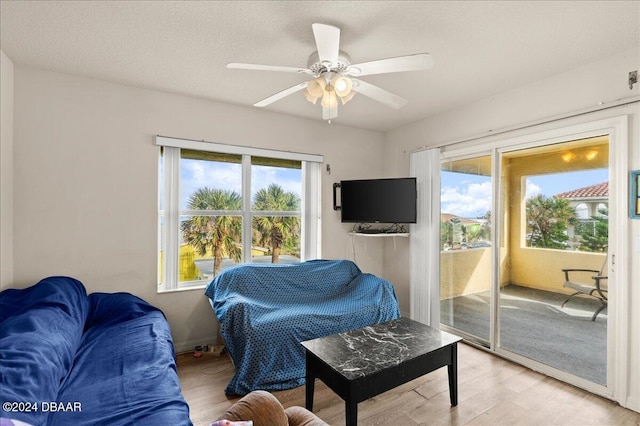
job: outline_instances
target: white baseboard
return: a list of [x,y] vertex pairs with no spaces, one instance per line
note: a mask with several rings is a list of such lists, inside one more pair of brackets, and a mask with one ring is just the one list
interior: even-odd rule
[[640,400],[632,398],[627,398],[626,403],[624,406],[629,409],[637,412],[640,413]]

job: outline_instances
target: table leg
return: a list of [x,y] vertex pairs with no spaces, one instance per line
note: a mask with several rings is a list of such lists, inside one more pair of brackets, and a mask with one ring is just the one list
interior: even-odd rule
[[308,356],[306,362],[307,368],[306,366],[305,381],[305,408],[310,411],[313,411],[314,394],[315,380],[315,376],[311,373],[311,369],[309,367],[309,359]]
[[452,362],[448,366],[448,371],[449,385],[451,406],[457,406],[458,402],[457,374],[457,343],[453,343],[451,346],[452,354]]
[[310,411],[313,411],[314,393],[314,389],[315,379],[308,376],[306,377],[305,398],[305,408]]
[[353,401],[349,399],[345,401],[346,426],[357,426],[357,402],[353,402]]

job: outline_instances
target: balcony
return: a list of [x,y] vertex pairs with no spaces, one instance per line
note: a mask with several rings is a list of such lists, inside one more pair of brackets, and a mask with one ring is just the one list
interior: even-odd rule
[[[598,384],[606,385],[606,351],[607,310],[602,311],[594,322],[591,317],[600,304],[596,299],[582,296],[573,298],[564,308],[560,306],[574,291],[563,287],[565,278],[561,268],[576,267],[600,270],[605,260],[605,254],[573,251],[521,247],[509,251],[501,250],[500,263],[501,288],[499,301],[500,335],[500,347],[510,351]],[[486,247],[473,249],[445,251],[441,253],[441,323],[485,341],[489,341],[491,266],[492,248]]]

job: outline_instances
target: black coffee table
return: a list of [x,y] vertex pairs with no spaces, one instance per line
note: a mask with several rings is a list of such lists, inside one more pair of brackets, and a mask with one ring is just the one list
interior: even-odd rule
[[306,352],[306,408],[312,411],[313,403],[315,379],[319,378],[330,388],[345,401],[347,426],[357,425],[357,404],[365,400],[444,366],[448,367],[450,399],[452,407],[457,405],[457,343],[461,338],[410,319],[403,317],[392,321],[342,333],[302,342]]

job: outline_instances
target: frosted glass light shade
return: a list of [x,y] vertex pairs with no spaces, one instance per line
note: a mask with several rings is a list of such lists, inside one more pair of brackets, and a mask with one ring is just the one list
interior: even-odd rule
[[341,97],[349,95],[352,89],[352,82],[350,78],[340,76],[336,78],[332,83],[335,88],[336,94]]
[[307,88],[309,94],[317,98],[322,97],[326,86],[326,81],[323,76],[309,82]]
[[325,92],[322,99],[321,105],[326,108],[336,107],[338,104],[338,100],[335,91],[331,85],[327,85]]
[[344,105],[354,97],[356,93],[355,91],[352,91],[347,94],[348,95],[342,96],[340,98],[341,100],[343,105]]

